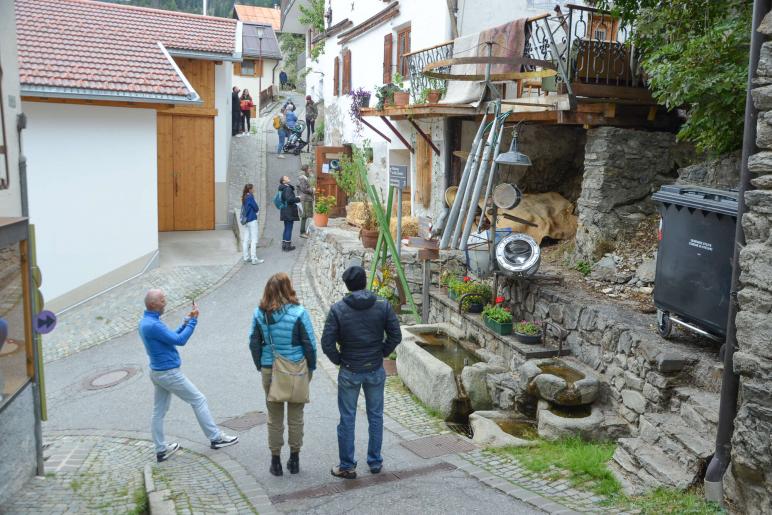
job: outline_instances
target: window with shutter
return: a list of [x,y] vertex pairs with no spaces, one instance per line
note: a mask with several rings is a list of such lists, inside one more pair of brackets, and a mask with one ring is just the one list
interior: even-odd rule
[[245,76],[251,76],[255,75],[255,61],[247,59],[244,59],[241,64],[240,75]]
[[397,32],[397,69],[402,76],[407,78],[409,71],[407,58],[403,55],[410,52],[411,30],[410,25],[406,28],[402,29]]
[[391,82],[392,78],[392,57],[393,41],[393,37],[391,33],[384,35],[383,75],[383,84],[387,84]]
[[351,52],[349,49],[345,49],[343,56],[343,75],[342,94],[348,94],[351,90]]
[[339,57],[336,56],[334,59],[333,83],[333,96],[339,96]]

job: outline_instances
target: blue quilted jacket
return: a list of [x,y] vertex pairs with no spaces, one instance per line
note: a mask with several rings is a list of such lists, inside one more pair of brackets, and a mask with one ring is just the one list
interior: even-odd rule
[[305,357],[308,363],[309,370],[316,370],[316,340],[310,317],[303,306],[291,304],[285,304],[282,308],[270,314],[266,321],[266,314],[258,307],[254,313],[249,345],[255,366],[259,369],[272,367],[273,361],[273,352],[269,339],[269,323],[270,325],[270,335],[277,352],[283,357],[296,363]]

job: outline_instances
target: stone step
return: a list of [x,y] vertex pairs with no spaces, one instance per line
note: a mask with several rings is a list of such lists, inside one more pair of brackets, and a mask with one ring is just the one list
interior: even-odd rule
[[613,460],[624,473],[636,477],[632,480],[628,477],[617,477],[622,482],[631,483],[630,488],[646,491],[662,486],[672,487],[683,490],[692,485],[696,480],[696,475],[685,469],[683,464],[663,453],[656,445],[652,446],[640,438],[623,438],[618,441],[618,447],[615,452]]
[[704,434],[715,434],[717,430],[720,399],[719,394],[693,388],[689,387],[679,387],[674,389],[673,406],[680,414],[687,425]]
[[659,413],[642,415],[639,424],[639,438],[651,446],[658,448],[665,454],[681,463],[689,473],[693,473],[696,477],[700,474],[714,450],[715,434],[701,432],[692,427],[677,414]]

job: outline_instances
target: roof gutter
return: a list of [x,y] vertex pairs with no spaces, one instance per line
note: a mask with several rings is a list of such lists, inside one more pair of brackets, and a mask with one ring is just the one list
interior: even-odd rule
[[162,43],[158,42],[157,44],[164,55],[170,63],[174,69],[176,73],[180,79],[184,84],[186,88],[189,92],[189,97],[193,100],[201,100],[200,97],[188,80],[182,72],[170,54]]
[[197,97],[193,99],[180,96],[127,93],[119,91],[110,91],[89,89],[54,87],[47,86],[21,85],[20,92],[22,97],[50,98],[124,102],[135,103],[152,103],[194,105],[203,105],[203,101]]

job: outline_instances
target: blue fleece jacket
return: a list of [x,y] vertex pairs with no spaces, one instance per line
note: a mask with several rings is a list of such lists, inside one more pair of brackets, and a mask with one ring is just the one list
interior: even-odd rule
[[146,310],[139,326],[139,333],[144,345],[150,361],[150,369],[157,371],[162,371],[180,367],[182,361],[175,346],[184,346],[192,335],[197,323],[197,318],[186,318],[181,326],[175,332],[168,328],[161,320],[158,312]]
[[247,223],[248,223],[257,219],[257,215],[259,212],[259,207],[254,198],[253,193],[247,193],[243,203],[245,210],[246,219]]
[[296,113],[295,115],[294,111],[288,111],[285,116],[286,124],[287,128],[291,129],[295,128],[298,119]]

